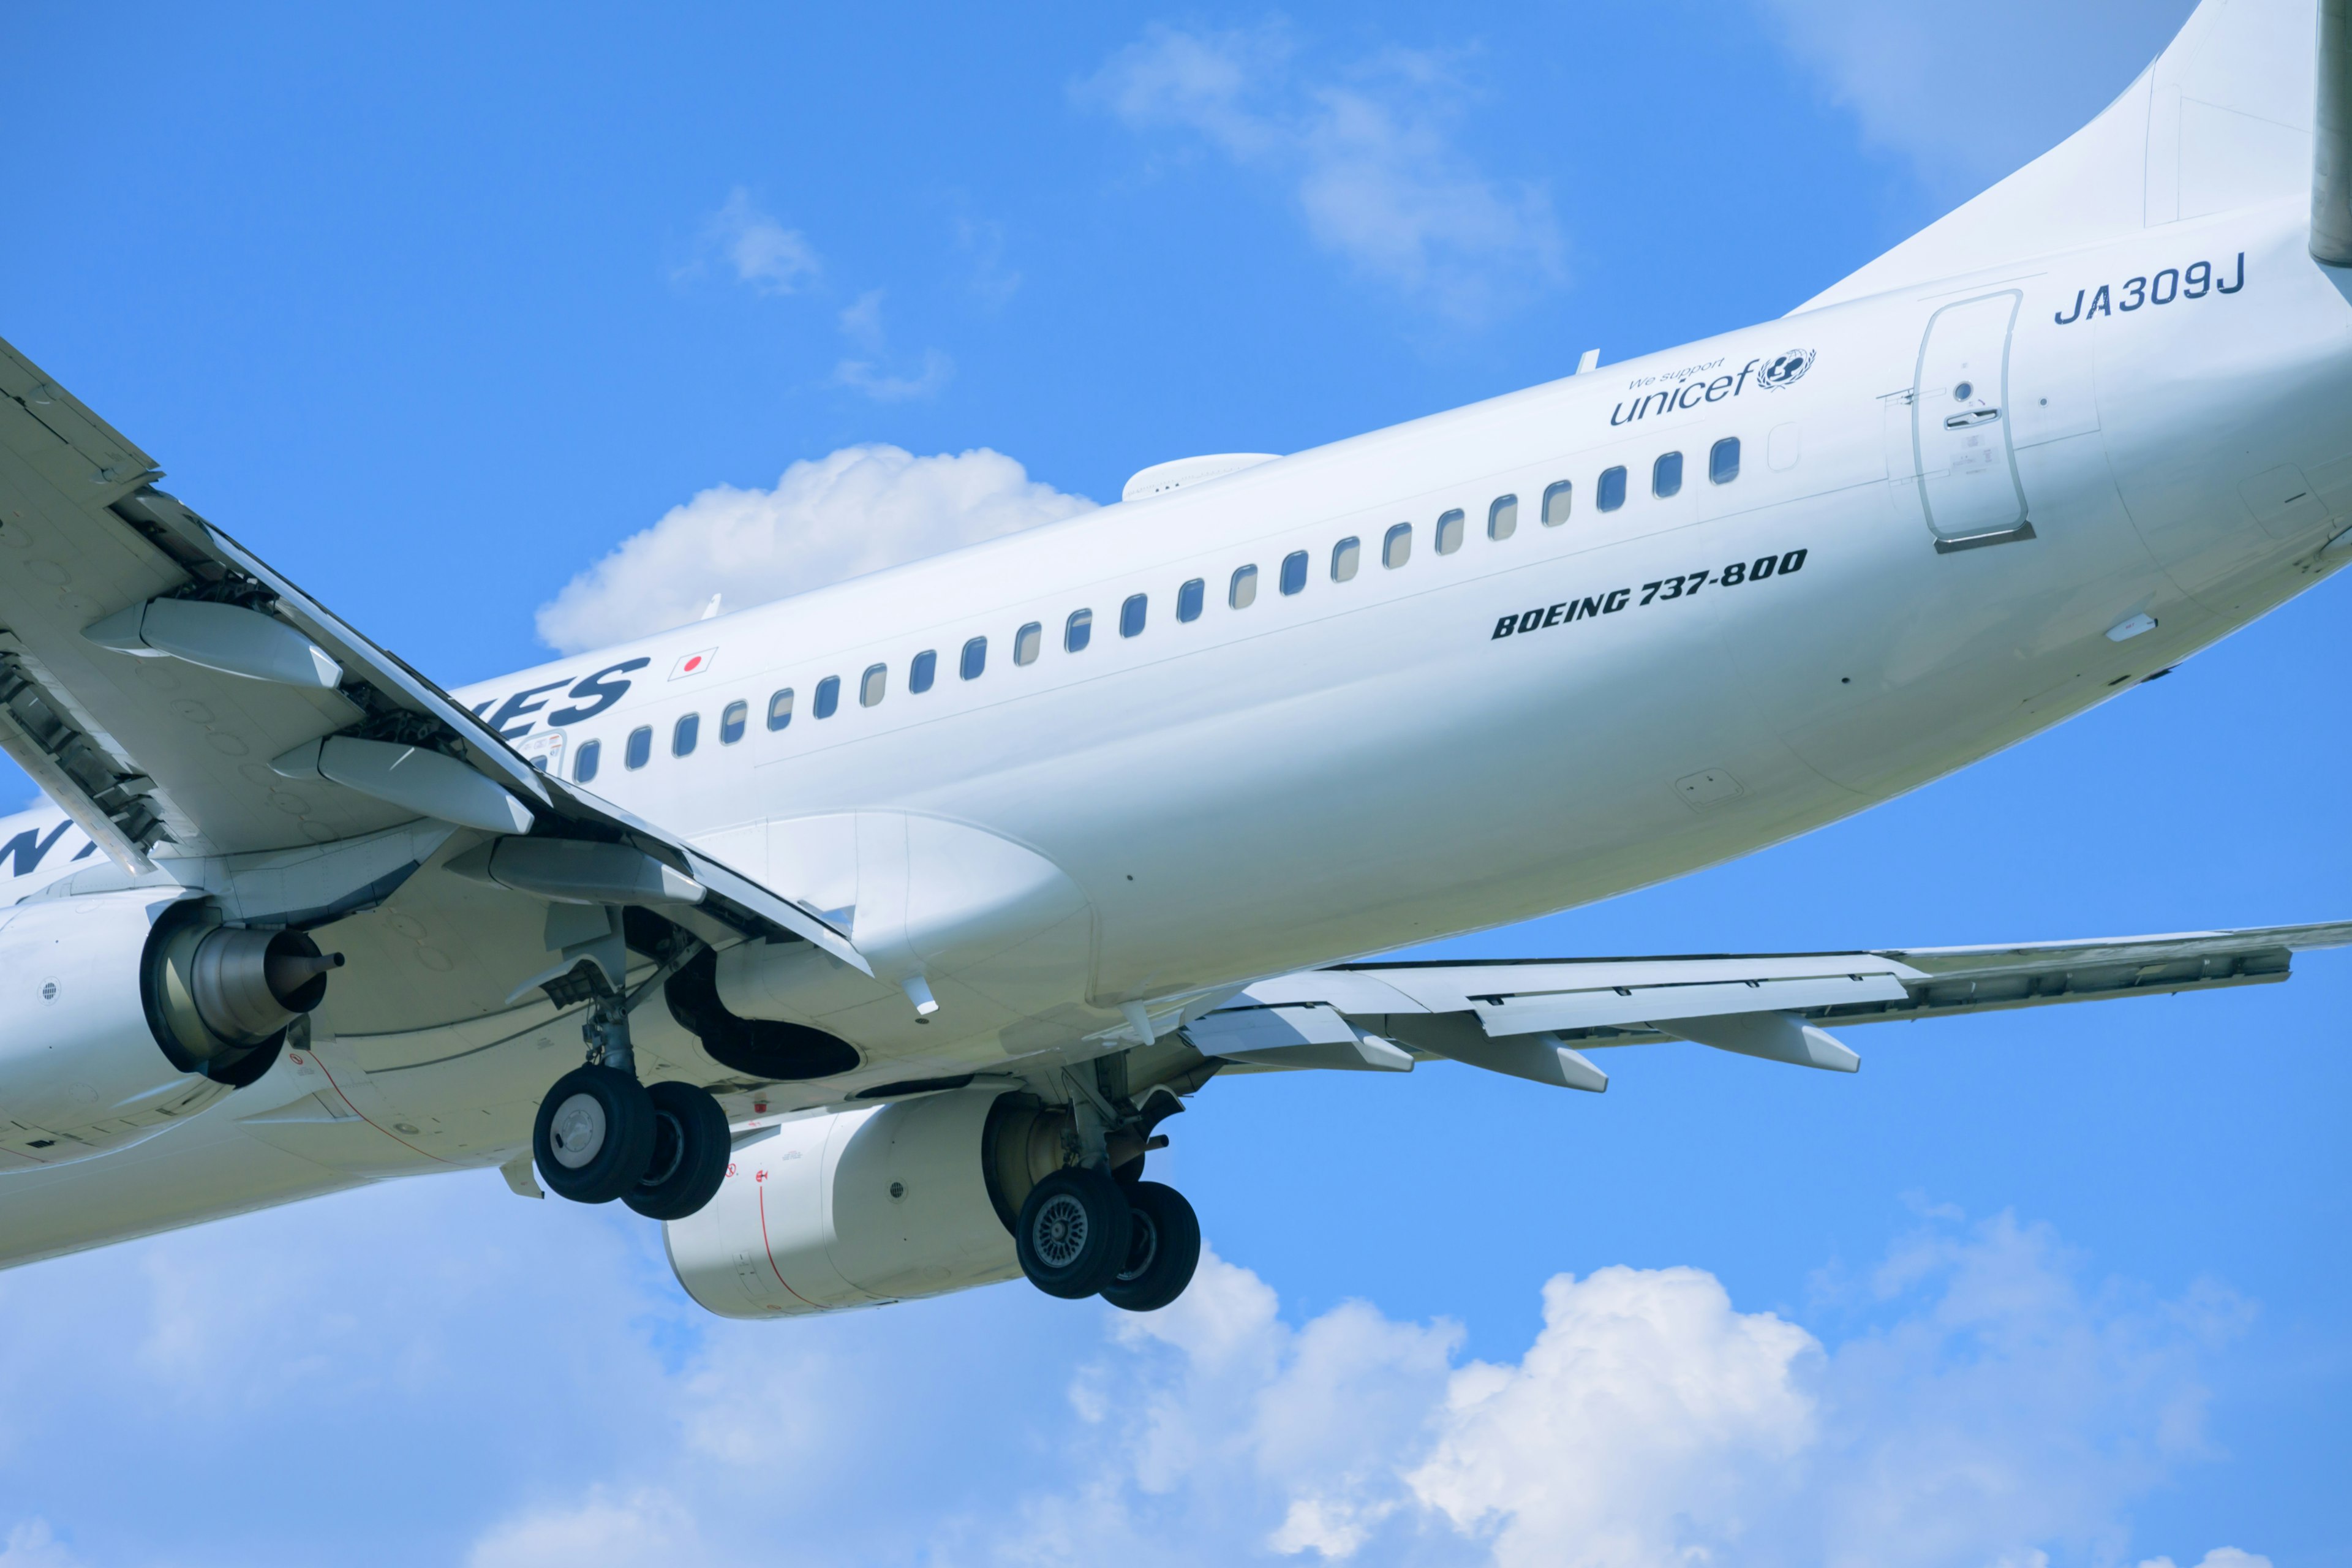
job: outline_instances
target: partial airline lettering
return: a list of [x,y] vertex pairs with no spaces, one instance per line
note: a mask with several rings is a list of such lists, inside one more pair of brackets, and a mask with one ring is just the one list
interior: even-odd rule
[[10,863],[12,879],[35,872],[70,824],[70,818],[58,822],[43,838],[37,828],[26,828],[0,846],[0,859]]
[[[587,705],[563,708],[545,715],[548,724],[560,727],[584,721],[604,712],[625,697],[632,683],[622,677],[648,666],[651,658],[641,657],[608,666],[571,684],[566,695]],[[497,708],[484,721],[502,738],[514,741],[530,733],[538,722],[529,716],[541,712],[550,699],[545,695],[563,689],[570,678],[560,678],[554,681],[529,688],[507,697],[503,701],[490,698],[474,705],[472,711],[479,718],[497,702]]]

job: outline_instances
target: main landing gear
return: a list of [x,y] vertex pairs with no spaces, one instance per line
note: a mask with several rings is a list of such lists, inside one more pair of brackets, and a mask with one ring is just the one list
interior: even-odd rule
[[1171,1186],[1138,1180],[1128,1184],[1092,1167],[1076,1166],[1055,1171],[1039,1181],[1022,1205],[1015,1226],[1016,1254],[1026,1278],[1049,1295],[1074,1300],[1097,1294],[1112,1305],[1131,1311],[1150,1311],[1171,1303],[1187,1288],[1197,1265],[1201,1242],[1198,1220],[1189,1202]]
[[619,1199],[642,1215],[659,1220],[682,1219],[707,1205],[724,1181],[730,1152],[730,1128],[722,1107],[705,1089],[675,1080],[643,1086],[635,1075],[625,1000],[606,991],[594,995],[583,1033],[590,1044],[591,1061],[561,1078],[542,1101],[534,1124],[533,1156],[541,1179],[560,1196],[592,1205]]

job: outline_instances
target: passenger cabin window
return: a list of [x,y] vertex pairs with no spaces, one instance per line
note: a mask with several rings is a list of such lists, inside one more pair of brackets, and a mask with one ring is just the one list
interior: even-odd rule
[[652,740],[652,730],[650,726],[640,726],[630,732],[626,739],[625,749],[625,765],[631,770],[642,769],[649,761]]
[[829,676],[821,680],[814,689],[814,716],[819,720],[830,719],[837,709],[840,693],[840,678]]
[[987,653],[987,640],[985,637],[977,637],[971,639],[963,646],[960,658],[959,672],[961,679],[967,680],[977,679],[984,671]]
[[1021,627],[1015,635],[1014,659],[1017,666],[1026,666],[1034,662],[1038,657],[1042,644],[1042,626],[1038,623],[1028,623]]
[[745,733],[748,719],[748,703],[740,700],[728,704],[722,711],[719,732],[722,744],[731,745],[740,741]]
[[1138,594],[1129,596],[1122,604],[1119,617],[1119,631],[1122,637],[1134,637],[1145,628],[1148,606],[1148,595]]
[[1235,609],[1248,608],[1254,602],[1257,586],[1258,569],[1253,564],[1236,569],[1232,577],[1229,588],[1229,606]]
[[574,780],[583,784],[590,782],[595,777],[601,759],[601,742],[591,740],[583,743],[575,754],[574,766]]
[[1465,529],[1465,516],[1463,510],[1457,509],[1445,511],[1438,520],[1435,531],[1435,550],[1441,555],[1453,553],[1460,549],[1464,540]]
[[1177,618],[1180,623],[1188,623],[1198,618],[1202,612],[1205,595],[1204,581],[1197,578],[1187,581],[1180,587],[1177,603]]
[[773,692],[768,705],[766,722],[769,731],[780,731],[787,727],[792,721],[794,702],[793,689],[788,688]]
[[1490,505],[1487,531],[1490,539],[1496,541],[1507,540],[1516,531],[1517,517],[1517,499],[1515,495],[1505,495],[1495,500]]
[[1090,609],[1080,609],[1070,616],[1066,626],[1065,642],[1066,651],[1073,653],[1084,650],[1090,643],[1092,616]]
[[699,714],[689,712],[679,717],[674,723],[671,748],[674,757],[683,757],[691,753],[698,742]]
[[1360,558],[1360,544],[1358,538],[1352,536],[1340,540],[1333,548],[1330,563],[1330,577],[1335,582],[1349,582],[1357,574]]
[[1297,551],[1286,556],[1281,565],[1279,585],[1281,593],[1286,595],[1297,595],[1303,590],[1307,580],[1308,557],[1306,551]]
[[1384,568],[1394,569],[1402,566],[1409,561],[1412,550],[1412,526],[1409,523],[1401,523],[1391,527],[1383,537],[1381,558]]
[[1731,482],[1738,477],[1740,466],[1740,440],[1736,437],[1729,437],[1716,442],[1710,451],[1708,475],[1711,482],[1719,485]]
[[1570,514],[1572,499],[1572,482],[1562,480],[1549,485],[1543,493],[1540,516],[1542,523],[1548,527],[1556,527],[1567,521]]
[[878,704],[887,693],[887,664],[877,664],[867,668],[861,678],[859,691],[860,706],[870,708]]
[[1622,466],[1611,468],[1601,475],[1598,484],[1597,505],[1604,512],[1616,510],[1623,505],[1626,493],[1627,471]]
[[1662,499],[1675,496],[1682,487],[1684,464],[1682,452],[1675,451],[1661,455],[1654,463],[1653,479],[1653,494]]
[[924,650],[917,655],[910,664],[908,685],[910,694],[926,693],[934,684],[937,666],[936,650]]

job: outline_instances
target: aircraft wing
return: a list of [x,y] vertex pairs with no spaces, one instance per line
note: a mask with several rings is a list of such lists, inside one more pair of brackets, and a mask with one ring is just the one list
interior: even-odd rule
[[[626,843],[694,880],[703,910],[747,935],[793,932],[864,969],[845,934],[811,911],[575,786],[544,775],[439,687],[347,625],[221,530],[157,487],[157,463],[5,342],[0,341],[0,746],[128,872],[153,870],[152,856],[229,857],[339,843],[425,817],[489,832]],[[330,503],[321,503],[320,528],[339,526]]]
[[2294,952],[2352,944],[2352,921],[2044,943],[1814,953],[1347,964],[1258,982],[1184,1027],[1195,1048],[1244,1068],[1328,1068],[1404,1070],[1417,1058],[1446,1058],[1561,1087],[1601,1090],[1608,1080],[1581,1051],[1682,1038],[1748,1055],[1836,1070],[1854,1070],[1859,1059],[1828,1027],[2285,981]]

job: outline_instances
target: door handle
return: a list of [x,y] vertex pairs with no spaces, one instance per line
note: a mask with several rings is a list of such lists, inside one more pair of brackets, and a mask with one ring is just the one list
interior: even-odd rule
[[1996,408],[1979,408],[1948,416],[1944,423],[1946,429],[1964,429],[1997,420],[2000,416],[2000,410]]

